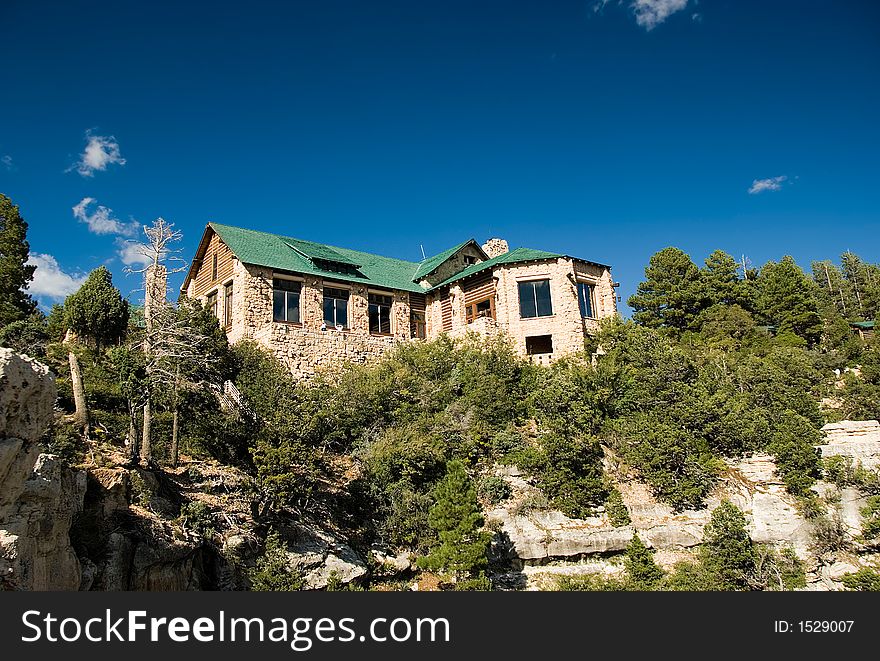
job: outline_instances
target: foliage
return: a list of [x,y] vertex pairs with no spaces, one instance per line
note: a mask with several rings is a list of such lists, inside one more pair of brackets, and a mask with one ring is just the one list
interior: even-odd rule
[[49,430],[43,440],[46,453],[56,455],[64,465],[73,466],[82,462],[85,456],[85,444],[80,433],[72,426],[66,424],[58,423]]
[[743,590],[749,588],[749,577],[754,572],[755,562],[751,540],[748,534],[744,515],[738,508],[728,501],[724,501],[713,511],[710,521],[704,530],[704,537],[700,552],[700,559],[705,569],[713,578],[717,590]]
[[618,527],[629,525],[631,522],[630,514],[623,500],[622,495],[618,489],[614,488],[609,493],[606,499],[605,504],[606,511],[613,526]]
[[782,477],[789,492],[796,495],[805,494],[821,474],[820,456],[814,446],[821,444],[821,434],[806,418],[786,409],[777,425],[767,450],[775,455],[777,470]]
[[200,538],[209,539],[215,534],[211,510],[209,506],[202,501],[196,500],[185,503],[181,508],[179,518],[182,525],[186,528],[192,531]]
[[759,315],[763,321],[776,327],[779,333],[789,332],[803,339],[811,346],[819,341],[823,330],[822,321],[819,312],[815,285],[802,271],[790,256],[786,256],[779,262],[769,262],[761,270],[757,281],[755,302]]
[[844,575],[841,580],[844,585],[848,590],[855,591],[880,591],[880,573],[871,569],[861,568],[856,572]]
[[537,471],[539,476],[538,485],[549,498],[552,505],[570,517],[581,518],[593,515],[596,507],[604,502],[608,494],[608,488],[603,478],[602,461],[602,451],[597,439],[591,438],[571,437],[567,438],[552,432],[541,437]]
[[646,279],[638,287],[636,293],[629,298],[628,303],[634,311],[633,318],[638,324],[651,328],[663,327],[678,331],[683,331],[689,328],[704,305],[704,296],[699,268],[693,263],[688,255],[676,248],[668,247],[653,255],[645,272]]
[[874,539],[880,536],[880,496],[872,496],[867,499],[867,503],[860,511],[863,518],[862,529],[862,533],[865,539]]
[[449,572],[456,576],[464,576],[477,574],[486,567],[489,541],[489,533],[481,529],[483,521],[473,485],[462,462],[457,459],[447,463],[446,475],[433,490],[434,504],[429,512],[428,523],[438,534],[439,542],[428,555],[418,559],[419,568]]
[[479,482],[477,488],[477,495],[481,501],[490,505],[496,505],[510,497],[511,493],[511,489],[507,482],[500,476],[490,475],[482,478]]
[[848,541],[846,528],[839,515],[835,512],[830,517],[823,515],[816,517],[813,521],[813,544],[812,549],[818,557],[827,553],[844,550],[849,546]]
[[64,305],[65,321],[68,327],[78,335],[92,340],[98,349],[118,342],[125,334],[129,318],[129,305],[113,285],[111,272],[106,267],[102,266],[91,272],[79,290],[67,298]]
[[634,535],[626,550],[625,561],[628,580],[628,589],[639,591],[650,591],[658,588],[664,576],[664,571],[654,563],[653,554],[644,544],[638,536]]
[[25,319],[36,311],[36,302],[25,292],[32,279],[36,266],[28,264],[30,248],[26,237],[28,228],[26,221],[21,217],[18,206],[6,195],[0,194],[0,328],[16,321]]
[[23,318],[12,322],[0,328],[0,346],[11,348],[19,353],[26,354],[32,357],[41,358],[45,356],[46,347],[49,338],[45,318],[40,312],[36,311]]
[[286,545],[278,532],[273,530],[266,536],[264,552],[248,575],[252,591],[295,591],[302,590],[305,584],[301,573],[292,568],[289,562]]

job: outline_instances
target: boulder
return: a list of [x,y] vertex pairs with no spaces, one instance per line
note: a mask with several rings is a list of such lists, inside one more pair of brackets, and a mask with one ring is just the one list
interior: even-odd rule
[[296,523],[290,526],[282,528],[281,532],[287,544],[289,566],[303,574],[306,589],[319,589],[326,588],[334,576],[337,582],[345,584],[357,579],[367,573],[367,567],[362,557],[350,546],[332,533],[314,526],[302,523]]

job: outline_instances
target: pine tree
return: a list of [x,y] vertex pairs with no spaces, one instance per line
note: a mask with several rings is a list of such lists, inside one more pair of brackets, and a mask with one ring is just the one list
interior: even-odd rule
[[646,280],[638,285],[637,292],[627,301],[634,310],[633,319],[641,325],[653,328],[664,327],[680,331],[688,329],[696,316],[706,305],[701,272],[686,253],[674,247],[668,247],[653,255],[648,266],[645,270]]
[[81,337],[88,338],[94,342],[97,350],[116,342],[125,335],[129,317],[129,306],[112,283],[112,274],[103,266],[91,272],[79,290],[65,300],[65,320],[68,328]]
[[26,238],[28,226],[19,213],[19,208],[6,196],[0,193],[0,328],[12,322],[24,319],[36,310],[36,303],[24,290],[33,278],[35,266],[27,264],[29,256],[29,244]]
[[472,480],[468,476],[464,464],[458,460],[448,462],[446,476],[440,480],[433,491],[435,502],[429,512],[428,523],[438,533],[439,543],[428,555],[419,559],[418,564],[424,569],[449,572],[458,577],[475,574],[487,567],[487,554],[490,537],[488,532],[481,530],[483,519]]
[[746,520],[742,511],[730,502],[725,500],[713,511],[710,521],[704,529],[704,538],[700,553],[703,567],[713,578],[713,586],[721,591],[744,590],[750,589],[749,580],[754,573],[755,567],[753,544],[746,527]]
[[702,270],[702,279],[704,290],[708,305],[722,304],[726,305],[743,304],[743,294],[741,284],[738,275],[738,264],[732,256],[721,250],[715,250],[705,261],[705,266]]
[[656,589],[664,576],[664,572],[654,561],[653,554],[645,545],[638,536],[634,535],[626,550],[624,562],[628,575],[631,589],[639,591],[650,591]]
[[765,323],[776,326],[779,333],[790,332],[802,338],[810,345],[816,344],[820,338],[823,330],[822,320],[820,316],[815,283],[806,276],[791,256],[786,256],[779,262],[769,262],[761,269],[757,282],[757,296],[756,305],[758,313]]

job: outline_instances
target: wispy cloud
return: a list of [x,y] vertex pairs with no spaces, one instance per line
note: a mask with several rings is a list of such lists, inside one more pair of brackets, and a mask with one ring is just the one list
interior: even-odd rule
[[0,157],[0,164],[8,171],[12,171],[14,168],[13,160],[11,156],[7,154]]
[[766,191],[776,191],[780,190],[783,184],[789,178],[783,175],[764,179],[755,179],[748,190],[748,193],[754,195]]
[[105,171],[110,164],[124,165],[126,161],[121,154],[119,145],[114,136],[105,136],[93,135],[90,131],[86,131],[87,144],[78,162],[69,167],[67,171],[76,170],[82,177],[93,177],[96,171]]
[[92,212],[91,206],[97,202],[94,198],[86,197],[72,207],[73,216],[81,222],[86,224],[92,233],[100,235],[115,235],[133,237],[138,233],[139,224],[134,221],[125,223],[112,217],[112,210],[100,204]]
[[28,292],[35,296],[42,297],[53,300],[60,300],[73,293],[81,286],[87,276],[80,273],[66,273],[51,254],[30,253],[27,264],[36,266],[33,279],[27,288]]
[[[650,31],[665,21],[669,16],[685,9],[691,0],[618,0],[617,5],[626,4],[634,16],[638,25]],[[600,13],[612,0],[598,0],[593,6],[593,12]]]
[[144,244],[134,241],[121,239],[117,239],[117,253],[121,261],[128,266],[145,266],[151,263],[152,259],[148,254],[149,247]]

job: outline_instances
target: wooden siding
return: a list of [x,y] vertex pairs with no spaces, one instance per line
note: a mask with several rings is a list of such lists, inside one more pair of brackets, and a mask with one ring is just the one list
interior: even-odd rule
[[441,310],[442,332],[451,331],[453,324],[453,314],[451,300],[448,292],[441,300]]
[[[229,280],[233,274],[233,253],[220,239],[216,233],[211,236],[202,261],[194,277],[193,297],[196,298],[205,294]],[[217,257],[217,278],[213,280],[213,257],[216,253]]]
[[484,300],[488,298],[494,298],[495,290],[495,284],[491,272],[484,275],[474,276],[474,280],[465,284],[464,295],[465,305]]

